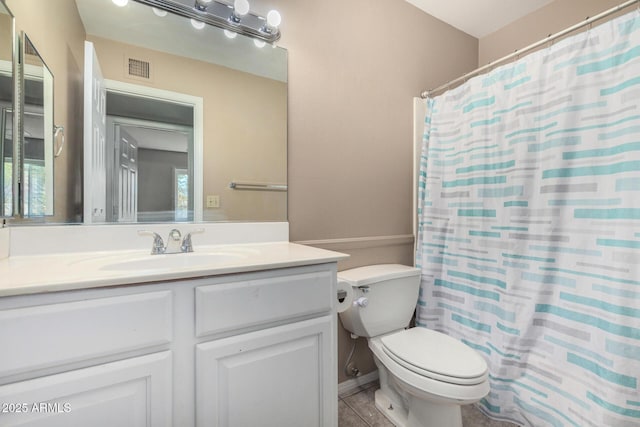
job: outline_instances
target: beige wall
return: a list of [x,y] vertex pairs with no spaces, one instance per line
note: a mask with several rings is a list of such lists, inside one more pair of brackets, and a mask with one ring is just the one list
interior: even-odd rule
[[[253,4],[261,14],[273,7],[279,10],[283,17],[281,45],[289,50],[289,205],[290,239],[351,254],[352,258],[340,264],[339,269],[378,263],[394,263],[413,264],[412,215],[413,98],[426,88],[433,87],[475,68],[477,63],[477,40],[423,13],[403,0],[269,0],[260,2],[256,0]],[[375,369],[365,340],[360,338],[354,363],[363,374]],[[338,381],[347,379],[342,370],[351,345],[348,333],[339,327]]]
[[[263,192],[231,190],[228,185],[232,180],[255,182],[286,183],[287,161],[286,148],[287,84],[212,64],[96,37],[88,36],[89,41],[93,41],[104,78],[201,97],[204,105],[204,130],[203,153],[204,175],[203,186],[205,199],[207,194],[220,196],[220,208],[204,208],[204,220],[252,220],[257,221],[286,220],[286,192]],[[125,71],[128,57],[149,61],[151,65],[151,82],[129,77]]]
[[479,66],[482,66],[545,38],[551,34],[554,34],[599,13],[616,6],[623,0],[557,0],[499,30],[480,39],[479,44]]
[[289,50],[290,79],[289,86],[289,186],[290,190],[289,215],[292,240],[305,240],[405,234],[411,234],[412,99],[424,90],[475,68],[477,61],[477,40],[423,13],[403,0],[323,0],[273,0],[268,2],[281,11],[283,18],[281,45]]
[[12,37],[12,33],[11,18],[8,14],[4,14],[1,5],[0,8],[0,60],[5,61],[12,62],[12,49],[11,49],[13,42]]
[[76,222],[81,219],[82,175],[82,137],[83,103],[82,91],[83,43],[85,32],[73,0],[42,1],[38,0],[6,0],[7,5],[16,18],[16,32],[25,31],[54,76],[54,124],[65,127],[66,145],[60,156],[55,159],[54,169],[55,216],[49,220],[55,222]]

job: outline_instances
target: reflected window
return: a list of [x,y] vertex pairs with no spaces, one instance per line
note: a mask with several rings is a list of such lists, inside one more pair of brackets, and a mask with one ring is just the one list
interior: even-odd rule
[[[44,120],[42,112],[33,112],[25,111],[23,115],[24,126],[23,167],[23,185],[24,215],[28,217],[35,217],[47,215],[47,171],[45,165]],[[37,108],[26,104],[26,108],[36,109]]]
[[189,174],[187,169],[174,169],[175,184],[174,188],[175,210],[175,221],[185,221],[189,219]]
[[3,216],[11,216],[12,212],[12,171],[12,159],[10,158],[3,157],[3,202]]
[[24,196],[24,202],[25,216],[44,216],[46,213],[46,199],[45,176],[45,168],[43,164],[24,163],[24,184],[23,188]]
[[2,137],[0,144],[2,149],[0,151],[2,163],[2,173],[0,177],[2,181],[2,198],[0,202],[2,216],[11,216],[13,211],[12,189],[13,173],[13,158],[12,154],[13,150],[12,139],[12,111],[7,108],[3,108],[0,122],[2,126]]

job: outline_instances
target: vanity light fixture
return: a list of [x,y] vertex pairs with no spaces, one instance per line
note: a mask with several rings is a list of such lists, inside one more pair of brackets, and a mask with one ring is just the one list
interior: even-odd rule
[[[266,17],[251,13],[248,0],[234,0],[232,4],[218,0],[193,0],[193,6],[186,5],[183,0],[133,0],[137,2],[189,18],[198,22],[213,25],[237,34],[242,34],[267,43],[274,43],[279,40],[281,35],[279,28],[281,21],[281,15],[275,10],[270,11]],[[129,0],[112,0],[116,2],[125,2]]]
[[225,29],[224,32],[225,36],[230,39],[232,39],[236,38],[237,34],[237,33]]
[[267,43],[262,40],[254,39],[254,45],[259,48],[263,48],[266,44]]
[[127,5],[128,4],[128,0],[112,0],[112,1],[115,5],[119,7],[123,7]]

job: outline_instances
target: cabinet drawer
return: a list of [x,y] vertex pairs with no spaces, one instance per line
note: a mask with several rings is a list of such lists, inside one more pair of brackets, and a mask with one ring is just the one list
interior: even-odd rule
[[195,289],[196,317],[196,333],[197,337],[238,329],[242,329],[314,313],[329,311],[332,306],[333,274],[329,271],[319,271],[308,273],[204,286]]
[[172,335],[172,291],[158,291],[147,293],[34,306],[12,309],[0,310],[0,342],[5,350],[0,352],[0,377],[22,373],[32,370],[47,368],[133,350],[170,343]]

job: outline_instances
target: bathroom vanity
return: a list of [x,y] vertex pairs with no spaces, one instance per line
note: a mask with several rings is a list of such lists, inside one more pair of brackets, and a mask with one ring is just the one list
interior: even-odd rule
[[[0,425],[185,426],[337,426],[336,316],[333,310],[336,288],[336,262],[345,255],[285,242],[198,247],[194,254],[150,255],[143,251],[92,252],[10,257],[0,261]],[[194,261],[178,259],[193,256]]]

